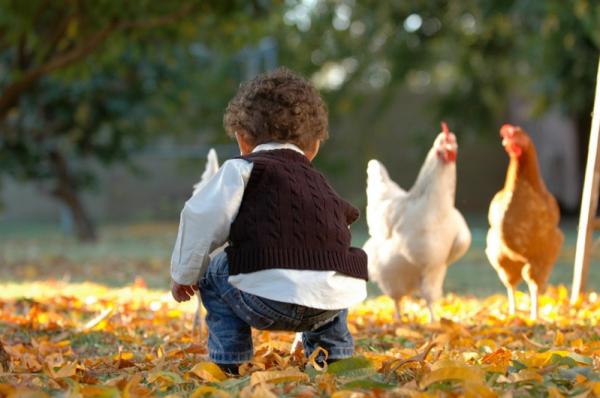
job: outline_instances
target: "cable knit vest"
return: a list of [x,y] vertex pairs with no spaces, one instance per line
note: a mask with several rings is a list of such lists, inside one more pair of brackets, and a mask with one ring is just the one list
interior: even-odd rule
[[335,271],[357,278],[368,279],[366,252],[351,246],[351,234],[348,226],[358,218],[359,211],[336,194],[321,173],[316,170],[305,156],[293,150],[280,149],[268,151],[260,151],[239,158],[254,163],[238,214],[231,226],[229,244],[226,250],[228,257],[230,275],[275,268],[304,270]]

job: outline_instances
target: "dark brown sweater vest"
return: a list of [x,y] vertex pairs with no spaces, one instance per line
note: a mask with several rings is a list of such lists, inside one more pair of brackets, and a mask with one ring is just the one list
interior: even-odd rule
[[358,219],[359,213],[357,209],[337,195],[321,173],[316,170],[305,156],[293,150],[281,149],[256,152],[240,158],[253,163],[252,171],[246,187],[240,208],[230,230],[229,245],[226,249],[228,257],[230,275],[276,268],[304,270],[335,271],[357,278],[368,280],[366,252],[351,246],[351,234],[348,226]]

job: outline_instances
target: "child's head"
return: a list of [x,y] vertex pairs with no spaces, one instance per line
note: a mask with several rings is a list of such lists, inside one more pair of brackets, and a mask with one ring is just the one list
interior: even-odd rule
[[318,149],[319,143],[328,137],[328,118],[326,106],[316,89],[304,78],[286,68],[279,68],[274,71],[260,75],[248,82],[241,85],[236,95],[229,103],[224,116],[224,126],[228,134],[233,137],[240,136],[252,147],[261,144],[270,142],[293,143],[306,153]]

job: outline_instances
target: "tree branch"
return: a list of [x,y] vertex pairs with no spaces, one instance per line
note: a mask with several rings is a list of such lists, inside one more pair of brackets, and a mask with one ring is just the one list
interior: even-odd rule
[[17,50],[16,65],[18,69],[23,70],[27,69],[29,61],[26,53],[27,49],[26,50],[27,44],[27,37],[26,32],[22,32],[19,38],[17,46]]
[[21,94],[30,88],[43,76],[56,70],[77,62],[91,53],[105,40],[116,27],[115,21],[92,35],[80,45],[65,53],[61,54],[42,65],[28,71],[17,81],[7,86],[0,97],[0,122],[5,118],[10,110],[17,102]]
[[150,29],[165,26],[175,22],[185,17],[194,11],[196,4],[193,2],[188,2],[176,12],[164,16],[140,20],[123,21],[118,24],[118,28],[126,30],[129,29]]
[[41,77],[59,69],[66,67],[81,60],[93,52],[116,30],[141,29],[149,29],[167,25],[173,23],[190,14],[195,9],[195,3],[187,3],[177,11],[171,14],[159,17],[142,20],[120,21],[116,20],[84,39],[80,45],[62,54],[58,54],[43,64],[24,73],[19,80],[8,85],[4,90],[0,96],[0,123],[4,120],[10,111],[17,103],[20,96],[34,85]]
[[67,28],[71,19],[71,15],[67,15],[59,21],[57,27],[52,34],[49,39],[49,43],[46,47],[45,51],[43,51],[40,58],[42,62],[46,62],[50,60],[56,49],[60,41],[64,36],[67,30]]

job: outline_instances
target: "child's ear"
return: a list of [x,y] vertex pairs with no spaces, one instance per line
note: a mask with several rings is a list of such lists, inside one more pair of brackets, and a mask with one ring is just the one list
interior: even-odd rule
[[320,140],[316,140],[312,146],[304,152],[306,157],[311,161],[315,158],[319,151],[320,147]]
[[235,132],[235,137],[238,143],[241,155],[243,156],[247,155],[251,153],[255,146],[250,139],[248,134],[244,131],[240,130]]

